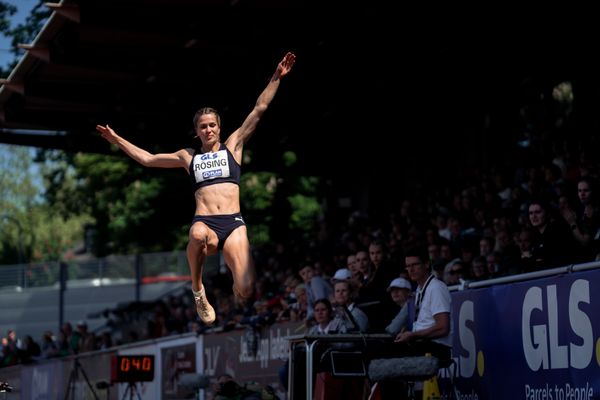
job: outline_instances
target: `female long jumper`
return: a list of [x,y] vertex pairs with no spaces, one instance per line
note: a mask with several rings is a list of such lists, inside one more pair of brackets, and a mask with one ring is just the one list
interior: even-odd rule
[[96,127],[103,138],[116,145],[133,159],[146,167],[175,168],[180,167],[185,169],[189,174],[194,186],[196,207],[195,213],[189,233],[187,255],[192,281],[192,288],[198,314],[204,323],[213,324],[216,318],[214,309],[208,302],[202,280],[202,271],[206,257],[222,250],[225,261],[233,275],[233,290],[237,296],[247,300],[254,292],[255,274],[246,227],[240,212],[240,198],[239,194],[240,170],[244,145],[254,132],[259,121],[273,99],[279,87],[281,78],[288,74],[295,62],[295,54],[288,52],[278,64],[274,73],[266,87],[260,95],[253,109],[245,119],[241,126],[230,135],[225,142],[221,144],[221,121],[218,112],[211,108],[201,108],[194,117],[195,132],[202,144],[200,152],[187,148],[168,154],[152,154],[134,145],[117,134],[109,125]]

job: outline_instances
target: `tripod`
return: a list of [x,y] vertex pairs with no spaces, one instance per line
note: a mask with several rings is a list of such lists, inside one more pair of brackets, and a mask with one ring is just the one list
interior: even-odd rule
[[88,387],[94,398],[94,399],[99,400],[91,384],[85,371],[76,357],[74,360],[74,364],[69,377],[67,388],[64,399],[66,400],[70,399],[75,400],[75,389],[76,383],[79,378],[79,371],[82,374]]
[[130,400],[134,400],[134,394],[136,394],[138,400],[142,400],[139,392],[137,388],[137,384],[132,381],[127,383],[127,387],[123,395],[122,400],[126,399],[128,392],[129,394],[129,398]]

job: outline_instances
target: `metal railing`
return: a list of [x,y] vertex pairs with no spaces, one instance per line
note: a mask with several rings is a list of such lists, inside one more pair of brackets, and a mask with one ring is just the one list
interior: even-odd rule
[[[140,262],[142,279],[155,278],[184,277],[190,275],[185,251],[175,251],[171,252],[149,253],[134,255],[113,255],[97,259],[62,261],[66,266],[68,286],[98,286],[136,282],[136,263]],[[60,283],[60,261],[23,264],[0,265],[0,289],[21,290],[45,287],[59,288]],[[209,268],[219,261],[210,257],[207,262]]]

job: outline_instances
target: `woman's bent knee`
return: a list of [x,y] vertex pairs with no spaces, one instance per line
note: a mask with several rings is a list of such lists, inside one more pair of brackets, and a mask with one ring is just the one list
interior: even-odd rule
[[209,235],[208,229],[204,227],[199,224],[195,224],[189,231],[189,240],[190,244],[205,246],[208,241],[208,233]]

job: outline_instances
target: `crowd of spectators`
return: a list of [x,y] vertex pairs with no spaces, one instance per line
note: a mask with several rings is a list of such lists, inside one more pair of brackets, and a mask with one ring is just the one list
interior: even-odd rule
[[22,363],[26,364],[37,361],[57,357],[62,357],[95,350],[107,349],[113,346],[112,336],[108,331],[101,334],[97,335],[89,331],[87,323],[83,320],[78,322],[75,330],[69,322],[64,323],[57,336],[50,331],[44,332],[41,339],[41,345],[34,340],[30,335],[25,335],[23,339],[19,339],[15,330],[8,330],[6,337],[2,337],[0,363],[0,367],[5,367]]
[[318,229],[312,236],[273,242],[252,249],[258,276],[253,302],[239,303],[232,293],[232,280],[227,271],[208,278],[208,298],[218,314],[215,325],[209,328],[199,322],[190,293],[169,296],[148,306],[111,314],[111,322],[101,335],[88,332],[84,321],[74,331],[67,322],[56,336],[51,332],[44,333],[39,346],[29,335],[18,340],[13,330],[3,339],[0,366],[106,348],[113,345],[189,332],[203,332],[209,329],[228,330],[243,326],[259,327],[279,321],[300,321],[314,326],[314,303],[324,298],[336,303],[335,282],[346,281],[353,300],[367,315],[370,332],[383,332],[400,309],[387,290],[393,279],[406,278],[403,254],[407,248],[417,245],[426,246],[436,275],[450,286],[470,281],[482,280],[600,259],[600,197],[597,186],[599,160],[593,151],[593,143],[581,138],[572,140],[557,140],[545,144],[543,151],[530,150],[513,165],[484,171],[472,168],[444,186],[414,188],[393,210],[335,212],[344,218],[332,221],[327,213],[321,216]]

